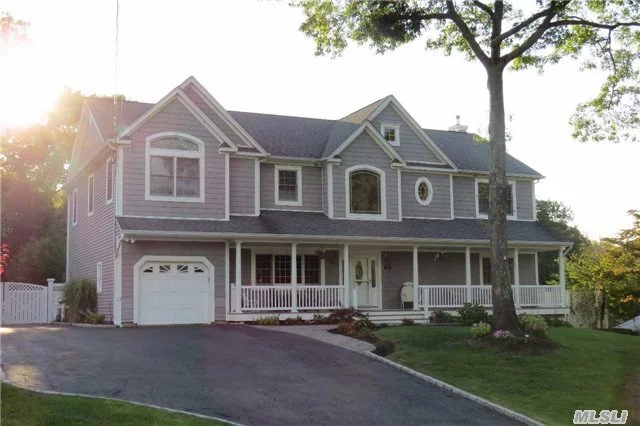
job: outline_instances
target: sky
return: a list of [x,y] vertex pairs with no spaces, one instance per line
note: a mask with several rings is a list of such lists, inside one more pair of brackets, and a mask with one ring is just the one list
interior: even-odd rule
[[[470,131],[486,133],[489,106],[484,69],[478,62],[466,62],[459,54],[448,57],[438,52],[426,52],[420,40],[380,56],[366,46],[350,46],[341,58],[315,57],[315,43],[298,30],[304,18],[299,10],[289,7],[287,1],[239,0],[196,1],[190,0],[153,2],[141,0],[120,0],[118,69],[115,73],[116,0],[60,1],[1,0],[0,9],[30,23],[30,46],[8,53],[0,66],[0,119],[3,123],[24,123],[42,118],[64,86],[90,94],[110,95],[115,91],[134,101],[156,102],[190,75],[194,75],[226,109],[234,110],[336,119],[392,93],[424,128],[445,129],[454,124],[456,114]],[[512,140],[507,145],[508,152],[547,176],[536,185],[536,198],[560,200],[573,209],[577,226],[592,239],[611,236],[633,224],[625,211],[640,208],[640,189],[637,166],[640,155],[640,144],[580,143],[572,139],[569,119],[578,103],[588,100],[597,92],[602,76],[595,72],[578,72],[578,63],[567,61],[540,74],[533,70],[505,75],[505,100]]]

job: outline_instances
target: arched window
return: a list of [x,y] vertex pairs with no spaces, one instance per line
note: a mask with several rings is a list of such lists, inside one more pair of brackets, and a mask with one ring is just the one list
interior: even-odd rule
[[347,216],[369,218],[383,217],[385,213],[385,193],[384,172],[372,167],[363,167],[347,171],[348,185],[347,184],[348,195],[348,212]]
[[169,201],[204,202],[204,144],[198,139],[188,135],[176,133],[165,133],[151,136],[147,140],[146,161],[146,199],[150,200]]

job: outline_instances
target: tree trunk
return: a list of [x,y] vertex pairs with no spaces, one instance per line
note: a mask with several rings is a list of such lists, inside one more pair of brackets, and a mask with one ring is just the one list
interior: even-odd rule
[[508,259],[507,238],[507,200],[508,182],[506,176],[506,137],[503,80],[503,65],[491,65],[487,67],[488,79],[488,87],[490,95],[490,108],[489,131],[492,164],[490,176],[489,222],[490,228],[491,271],[493,312],[496,329],[508,330],[517,335],[522,334],[515,308],[512,291]]

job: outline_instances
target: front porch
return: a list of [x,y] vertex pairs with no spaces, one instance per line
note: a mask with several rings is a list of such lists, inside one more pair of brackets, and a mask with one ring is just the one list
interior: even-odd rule
[[[226,320],[231,321],[252,321],[268,315],[277,315],[282,319],[300,317],[308,319],[345,307],[352,307],[368,312],[374,322],[398,323],[405,317],[418,322],[426,322],[434,309],[454,312],[466,303],[477,303],[491,311],[492,302],[488,248],[481,246],[383,246],[358,244],[322,245],[304,243],[264,244],[235,242],[229,253],[228,295]],[[564,276],[564,247],[558,247],[560,280],[558,286],[538,285],[537,253],[549,247],[516,247],[510,251],[514,299],[518,313],[554,314],[568,314],[568,306]]]

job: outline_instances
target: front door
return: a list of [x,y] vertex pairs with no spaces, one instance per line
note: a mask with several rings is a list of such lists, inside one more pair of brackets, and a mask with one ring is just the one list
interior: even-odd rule
[[357,307],[378,307],[379,280],[377,255],[372,254],[360,255],[356,254],[351,257],[350,276],[351,290],[350,297],[354,297],[354,289],[357,294]]

